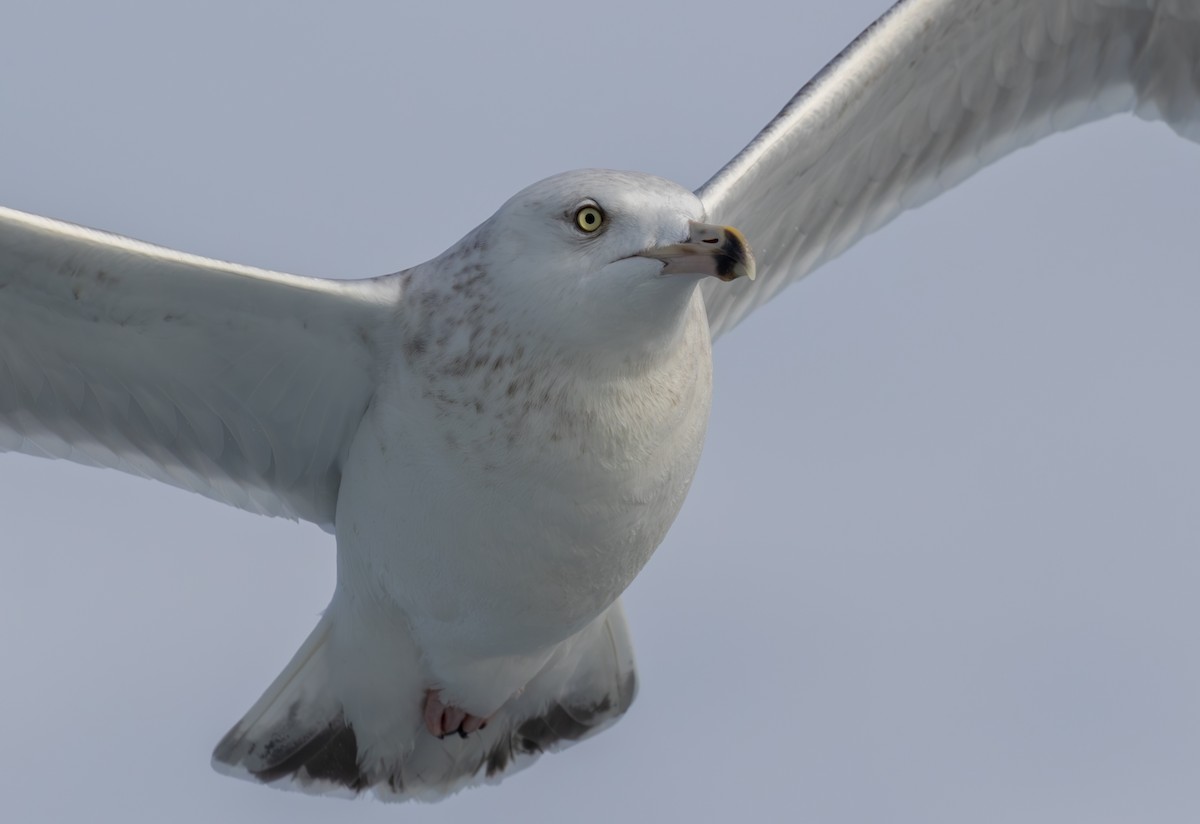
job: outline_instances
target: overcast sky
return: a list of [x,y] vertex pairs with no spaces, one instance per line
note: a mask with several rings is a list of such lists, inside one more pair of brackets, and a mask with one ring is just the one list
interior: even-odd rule
[[[117,474],[11,455],[0,456],[0,817],[10,821],[438,821],[794,820],[832,822],[1200,821],[1200,435],[1200,282],[1196,249],[1200,150],[1158,125],[1121,117],[1054,138],[1011,157],[869,239],[756,314],[718,346],[710,442],[691,496],[672,533],[625,597],[639,659],[641,694],[614,729],[504,782],[433,805],[400,809],[283,793],[218,776],[207,766],[211,748],[286,663],[333,592],[333,539],[314,528],[251,516],[200,497]],[[401,4],[232,3],[178,4],[7,1],[0,17],[0,203],[207,255],[304,274],[363,276],[398,270],[440,253],[524,185],[560,170],[590,165],[644,170],[696,187],[736,152],[815,71],[886,7],[881,0],[794,3],[521,3],[401,10]]]

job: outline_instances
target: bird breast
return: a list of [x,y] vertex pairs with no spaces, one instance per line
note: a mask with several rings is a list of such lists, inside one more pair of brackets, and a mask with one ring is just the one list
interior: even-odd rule
[[700,455],[711,398],[711,364],[706,315],[697,292],[677,344],[655,358],[606,369],[560,357],[545,342],[507,330],[500,336],[467,327],[445,336],[432,335],[391,367],[354,441],[343,477],[337,516],[340,567],[358,569],[406,612],[411,623],[433,622],[465,644],[493,652],[521,653],[529,649],[499,649],[507,643],[531,648],[557,642],[581,628],[621,594],[660,543],[684,500]]

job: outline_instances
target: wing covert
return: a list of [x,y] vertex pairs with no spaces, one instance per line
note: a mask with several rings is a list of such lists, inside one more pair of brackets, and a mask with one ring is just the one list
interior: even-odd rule
[[1184,0],[900,0],[809,82],[744,150],[697,191],[713,221],[739,226],[753,244],[761,275],[755,283],[703,284],[714,339],[785,288],[901,213],[928,200],[1006,154],[1050,134],[1125,110],[1166,122],[1181,135],[1200,142],[1200,5]]
[[0,207],[0,448],[114,468],[172,484],[254,512],[332,525],[342,459],[373,392],[374,342],[378,328],[392,318],[399,293],[398,279],[339,281],[294,276],[211,260]]

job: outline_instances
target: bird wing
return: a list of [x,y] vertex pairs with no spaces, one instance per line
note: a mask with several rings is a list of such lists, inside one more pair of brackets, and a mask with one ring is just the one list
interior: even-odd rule
[[0,448],[113,468],[169,483],[248,510],[332,525],[342,462],[373,390],[373,334],[390,317],[398,295],[397,280],[337,281],[294,276],[211,260],[0,207]]
[[1192,0],[900,0],[807,84],[746,148],[697,191],[711,220],[737,225],[753,243],[760,277],[756,282],[706,283],[703,287],[714,339],[785,288],[907,209],[923,203],[1006,154],[1050,134],[1119,112],[1132,111],[1145,119],[1162,119],[1181,135],[1200,142],[1200,5]]

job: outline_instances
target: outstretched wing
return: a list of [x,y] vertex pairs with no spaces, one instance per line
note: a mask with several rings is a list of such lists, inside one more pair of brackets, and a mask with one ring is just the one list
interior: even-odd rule
[[1132,111],[1147,119],[1163,119],[1181,135],[1200,142],[1200,5],[1192,0],[900,0],[806,85],[748,146],[698,191],[711,220],[738,226],[753,244],[760,277],[755,283],[703,284],[714,339],[786,287],[906,210],[923,203],[1006,154],[1050,134],[1119,112]]
[[114,468],[163,481],[251,511],[332,525],[342,462],[373,389],[373,338],[377,328],[391,317],[398,289],[396,280],[338,281],[298,277],[210,260],[0,207],[0,448]]

